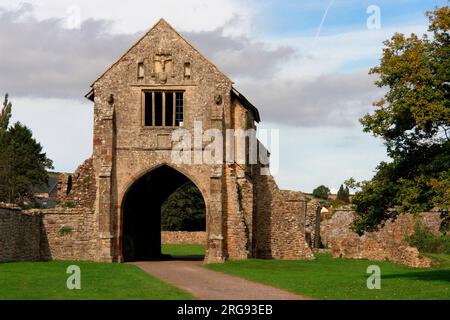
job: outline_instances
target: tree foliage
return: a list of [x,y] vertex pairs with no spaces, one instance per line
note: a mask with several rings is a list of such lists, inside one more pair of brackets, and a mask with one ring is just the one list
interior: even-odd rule
[[327,200],[330,192],[330,189],[327,187],[323,185],[320,186],[313,190],[313,196],[317,198]]
[[32,137],[32,133],[30,129],[18,122],[12,126],[8,128],[12,105],[7,100],[6,95],[4,106],[0,118],[1,123],[0,140],[0,201],[9,202],[21,203],[23,199],[30,194],[32,186],[47,183],[48,179],[48,174],[45,168],[52,168],[52,161],[46,157],[46,154],[42,152],[42,146]]
[[348,186],[341,185],[337,193],[337,200],[338,200],[343,203],[349,203],[350,201],[350,191]]
[[161,211],[161,226],[163,231],[204,231],[206,228],[206,213],[204,199],[198,188],[193,183],[189,182],[177,190],[171,195],[167,199],[162,206]]
[[10,118],[11,118],[12,106],[11,102],[9,102],[8,98],[8,94],[5,94],[4,102],[3,103],[3,107],[0,114],[0,136],[4,133],[5,133],[8,127]]
[[400,212],[416,212],[429,209],[435,206],[445,209],[450,209],[450,51],[450,12],[449,7],[443,7],[427,14],[430,20],[429,32],[433,35],[420,38],[414,34],[407,36],[396,33],[391,39],[384,42],[385,46],[380,64],[369,72],[378,75],[377,86],[388,89],[383,99],[374,103],[375,111],[363,117],[361,121],[365,131],[383,139],[392,162],[383,162],[377,167],[377,171],[373,179],[360,185],[361,191],[356,193],[353,202],[359,215],[355,223],[355,230],[360,233],[376,229],[378,225],[388,218],[394,216]]

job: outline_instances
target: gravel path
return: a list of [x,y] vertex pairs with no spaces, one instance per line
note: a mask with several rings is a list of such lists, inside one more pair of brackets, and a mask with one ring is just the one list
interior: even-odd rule
[[208,300],[304,300],[307,298],[269,286],[257,283],[223,273],[210,270],[202,267],[202,261],[192,261],[174,260],[172,261],[164,261],[136,262],[132,263],[151,275],[180,288],[192,294],[196,298]]

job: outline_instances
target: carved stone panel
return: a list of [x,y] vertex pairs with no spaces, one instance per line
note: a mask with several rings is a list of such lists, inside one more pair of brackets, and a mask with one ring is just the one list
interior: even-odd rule
[[154,57],[154,73],[156,77],[156,81],[162,84],[168,83],[167,82],[168,76],[172,76],[173,72],[173,63],[172,54],[168,51],[160,49],[161,50],[158,50]]

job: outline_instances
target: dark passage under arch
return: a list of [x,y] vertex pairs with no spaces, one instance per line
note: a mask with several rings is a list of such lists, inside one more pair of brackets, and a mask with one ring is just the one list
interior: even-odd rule
[[183,174],[169,166],[164,165],[153,170],[137,180],[129,189],[124,200],[123,209],[122,253],[125,261],[136,261],[162,259],[161,248],[161,206],[168,197],[179,188],[191,180]]

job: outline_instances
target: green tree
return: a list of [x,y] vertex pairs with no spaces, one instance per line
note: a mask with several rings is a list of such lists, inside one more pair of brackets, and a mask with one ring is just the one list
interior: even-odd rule
[[352,177],[350,178],[344,182],[344,184],[349,190],[349,192],[350,194],[350,190],[357,191],[361,189],[361,182],[357,182],[355,178]]
[[11,119],[12,106],[11,102],[8,101],[8,94],[5,94],[2,111],[1,110],[0,117],[0,136],[7,131],[9,125],[10,117]]
[[317,198],[327,200],[330,192],[330,189],[327,187],[323,185],[320,186],[313,190],[313,196]]
[[30,194],[32,186],[47,183],[48,177],[47,168],[52,169],[52,161],[46,157],[46,154],[42,152],[42,147],[32,136],[32,131],[18,122],[8,129],[12,106],[6,94],[4,104],[0,118],[0,201],[21,203],[24,197]]
[[188,182],[177,190],[171,195],[168,198],[163,204],[161,210],[161,226],[163,231],[204,231],[206,227],[205,203],[202,195],[198,188],[193,183]]
[[431,38],[425,35],[421,38],[413,34],[408,37],[402,34],[395,34],[391,39],[384,42],[385,46],[380,64],[369,72],[378,75],[377,86],[387,88],[385,96],[374,104],[376,109],[372,114],[368,114],[361,119],[364,130],[384,140],[388,154],[393,160],[389,163],[383,162],[377,167],[377,171],[373,179],[361,184],[361,191],[356,193],[353,202],[359,217],[355,222],[355,230],[359,233],[376,229],[378,225],[388,218],[407,211],[416,212],[429,209],[435,205],[447,210],[450,206],[449,196],[450,190],[450,40],[449,32],[450,20],[450,9],[446,6],[427,13],[430,20],[429,31],[433,34]]
[[343,185],[341,185],[338,191],[337,196],[337,200],[338,200],[344,203],[349,203],[350,201],[350,192],[348,187]]

